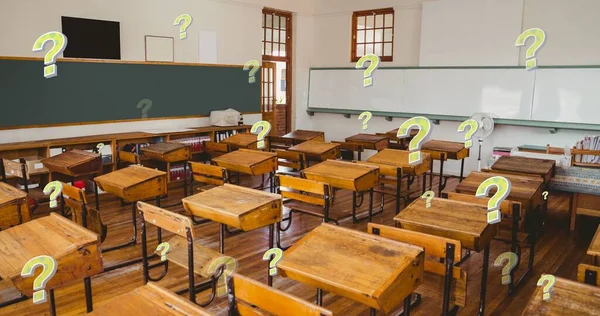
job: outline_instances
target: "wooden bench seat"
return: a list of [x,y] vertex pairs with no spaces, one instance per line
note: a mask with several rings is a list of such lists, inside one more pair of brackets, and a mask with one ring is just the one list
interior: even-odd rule
[[[224,256],[219,253],[219,252],[206,247],[199,244],[199,240],[194,240],[193,245],[193,249],[194,265],[193,270],[195,274],[206,278],[210,277],[213,273],[208,272],[211,263]],[[174,263],[184,268],[188,268],[188,250],[187,239],[180,236],[175,236],[168,241],[170,248],[168,255],[168,261]],[[155,251],[155,252],[159,256],[161,251]]]

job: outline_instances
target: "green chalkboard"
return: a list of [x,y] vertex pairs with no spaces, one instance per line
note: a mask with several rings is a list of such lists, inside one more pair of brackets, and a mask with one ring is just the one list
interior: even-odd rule
[[144,108],[137,108],[138,103],[144,99],[151,100],[152,105],[146,114],[147,118],[153,118],[208,115],[212,110],[235,109],[240,112],[260,112],[260,83],[248,83],[249,71],[243,71],[242,66],[237,67],[198,65],[113,63],[69,61],[63,60],[57,62],[58,76],[48,79],[43,77],[43,60],[0,59],[0,128],[27,126],[142,119]]

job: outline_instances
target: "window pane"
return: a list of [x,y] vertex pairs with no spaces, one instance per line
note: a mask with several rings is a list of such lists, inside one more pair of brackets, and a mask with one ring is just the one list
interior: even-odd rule
[[363,30],[359,31],[357,31],[357,41],[355,42],[360,43],[364,43],[365,33],[365,31]]
[[375,40],[373,41],[378,42],[383,42],[383,30],[379,29],[376,29],[375,32]]
[[286,45],[284,44],[280,44],[280,56],[285,57],[286,55]]
[[362,57],[364,54],[364,45],[362,44],[358,44],[356,48],[356,57]]
[[365,27],[365,17],[363,16],[357,18],[357,28],[360,29],[364,29]]
[[288,19],[284,17],[280,17],[280,28],[283,29],[281,30],[286,29],[287,20]]
[[279,42],[279,32],[276,28],[274,31],[273,29],[273,42]]
[[275,16],[277,15],[273,16],[273,28],[279,28],[279,16]]
[[272,29],[265,29],[266,34],[266,38],[265,41],[272,41]]
[[365,54],[372,54],[373,52],[373,44],[366,44],[366,49]]
[[385,17],[385,27],[392,27],[393,25],[393,14],[386,14]]
[[273,16],[269,14],[270,15],[266,15],[266,27],[272,27],[272,20]]
[[384,15],[376,15],[375,18],[375,27],[377,28],[381,28],[383,27],[383,23]]
[[272,47],[271,43],[266,43],[265,54],[266,55],[271,55],[272,53]]
[[372,15],[366,17],[366,27],[369,28],[373,28],[374,26],[374,16]]
[[369,43],[374,41],[373,37],[374,31],[372,30],[367,30],[366,33],[366,42]]
[[264,43],[263,41],[262,51],[262,55],[265,55]]
[[384,41],[386,42],[390,42],[392,41],[392,37],[393,29],[389,28],[390,29],[384,29]]
[[382,56],[382,48],[383,44],[379,43],[378,43],[374,45],[376,46],[375,47],[374,54],[376,54],[378,56]]
[[384,49],[383,56],[392,56],[392,44],[390,43],[385,43],[384,45]]
[[262,25],[264,28],[265,24],[265,20],[266,16],[267,15],[263,14],[262,19]]
[[280,40],[278,40],[282,43],[286,43],[287,40],[286,31],[282,30],[281,32],[280,30]]

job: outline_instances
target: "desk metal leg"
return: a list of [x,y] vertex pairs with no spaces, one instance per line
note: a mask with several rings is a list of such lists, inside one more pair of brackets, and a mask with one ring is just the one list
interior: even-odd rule
[[132,203],[132,223],[133,235],[129,242],[119,245],[108,248],[102,250],[103,253],[123,248],[131,245],[135,245],[137,242],[137,218],[136,211],[137,201],[136,201]]
[[370,316],[376,316],[377,312],[377,311],[376,309],[371,307],[370,310]]
[[490,246],[489,244],[485,246],[484,251],[483,263],[482,276],[481,288],[480,299],[480,303],[478,315],[483,316],[484,314],[485,308],[486,292],[487,282],[488,268],[489,254]]
[[462,159],[461,160],[461,165],[460,176],[459,183],[463,181],[464,164],[465,160],[464,158]]
[[369,209],[368,222],[372,222],[373,210],[373,204],[374,190],[372,187],[369,191]]
[[443,191],[445,187],[447,182],[447,179],[444,178],[443,173],[444,162],[445,158],[444,154],[442,154],[442,158],[440,161],[440,169],[439,178],[438,193],[438,197],[441,197],[442,189]]
[[317,297],[316,302],[318,306],[322,306],[323,304],[323,290],[319,288],[317,290]]
[[[397,172],[397,183],[396,190],[396,206],[395,213],[396,215],[399,214],[400,208],[401,188],[402,173],[402,169],[398,167]],[[382,194],[382,207],[383,205],[383,192]]]
[[427,178],[427,174],[425,172],[423,175],[422,193],[423,195],[426,191]]
[[86,309],[87,313],[89,313],[93,311],[92,291],[91,284],[91,277],[87,277],[85,278],[84,279],[84,283],[86,302]]
[[[269,227],[269,245],[268,249],[272,249],[274,246],[274,236],[275,224],[270,224]],[[273,281],[273,276],[271,276],[269,272],[270,270],[270,261],[267,261],[267,267],[268,281],[268,285],[272,287]]]
[[224,246],[225,234],[225,224],[220,223],[219,226],[219,250],[221,254],[224,254],[225,244]]
[[100,211],[100,205],[99,198],[98,185],[97,183],[93,181],[94,185],[95,202],[96,210]]
[[404,300],[404,307],[403,316],[408,316],[410,315],[411,303],[411,298],[412,294],[411,292]]
[[352,214],[353,222],[356,223],[358,222],[358,220],[356,216],[356,202],[357,196],[356,198],[356,193],[354,190],[352,193]]
[[48,290],[49,300],[50,315],[52,316],[56,316],[56,308],[55,303],[54,290],[52,289],[50,290]]
[[429,190],[432,190],[433,183],[433,179],[434,163],[434,159],[431,159],[430,168],[429,185]]
[[187,197],[188,195],[188,191],[187,173],[187,166],[188,164],[186,160],[184,163],[184,172],[183,176],[184,182],[183,180],[184,186],[184,197]]

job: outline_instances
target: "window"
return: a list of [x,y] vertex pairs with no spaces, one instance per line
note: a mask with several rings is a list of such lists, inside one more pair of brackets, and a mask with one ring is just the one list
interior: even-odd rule
[[393,61],[393,47],[394,25],[394,11],[392,7],[384,9],[361,11],[353,13],[352,24],[352,38],[351,61],[356,62],[363,56],[367,54],[375,54],[379,56],[381,61]]
[[262,23],[263,29],[263,39],[262,41],[263,45],[262,52],[263,56],[281,57],[283,58],[275,58],[272,60],[285,60],[286,55],[287,43],[289,37],[288,30],[289,15],[285,13],[273,11],[265,9],[263,12],[263,19]]

